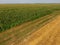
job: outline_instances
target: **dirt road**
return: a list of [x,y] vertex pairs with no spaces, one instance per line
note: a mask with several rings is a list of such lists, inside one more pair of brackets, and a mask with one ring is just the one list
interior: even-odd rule
[[26,39],[21,43],[18,45],[60,45],[60,14],[55,20],[49,23],[41,28],[37,31],[33,33],[28,37],[26,38],[28,39]]

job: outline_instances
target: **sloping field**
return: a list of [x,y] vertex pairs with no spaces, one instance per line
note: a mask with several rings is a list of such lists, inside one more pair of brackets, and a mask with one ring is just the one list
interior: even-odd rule
[[[20,25],[26,22],[32,21],[36,19],[47,15],[53,13],[53,11],[56,10],[52,8],[52,9],[48,7],[43,6],[45,7],[42,6],[40,7],[41,6],[35,7],[35,4],[34,6],[32,5],[26,5],[28,6],[24,5],[26,6],[20,4],[19,6],[17,5],[13,6],[15,5],[4,5],[0,6],[0,32],[6,31],[7,30],[18,25]],[[55,6],[54,5],[54,7],[55,7]],[[58,7],[57,6],[57,8],[58,8]],[[43,14],[43,12],[44,12],[44,13]],[[13,20],[12,21],[12,19],[13,19]]]
[[[59,19],[60,19],[60,16],[58,16],[57,12],[54,12],[53,14],[47,15],[33,21],[28,22],[23,24],[19,26],[16,26],[16,27],[12,28],[10,30],[7,30],[7,31],[0,33],[0,45],[46,45],[44,44],[46,42],[46,44],[48,44],[48,45],[52,43],[47,43],[47,42],[50,42],[51,41],[49,37],[51,36],[52,39],[52,36],[55,37],[55,35],[54,34],[56,33],[57,36],[59,36],[58,33],[54,32],[54,30],[53,29],[56,28],[55,30],[58,32],[57,27],[56,27],[58,23],[59,24],[60,22]],[[46,25],[46,24],[48,24]],[[55,38],[54,39],[55,40]],[[49,40],[47,41],[47,40]],[[59,41],[57,40],[57,41]],[[44,25],[45,25],[45,26]],[[59,26],[58,26],[59,27]],[[58,28],[59,29],[59,28]],[[54,35],[54,36],[53,35]],[[56,44],[57,44],[57,43]]]
[[24,23],[32,21],[42,17],[50,14],[56,11],[59,11],[60,9],[60,4],[0,4],[0,33],[4,31],[8,30],[13,27],[20,25]]

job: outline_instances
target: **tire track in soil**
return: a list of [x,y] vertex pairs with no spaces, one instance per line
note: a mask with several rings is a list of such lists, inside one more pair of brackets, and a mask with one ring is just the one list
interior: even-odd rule
[[21,44],[18,45],[60,45],[60,37],[59,32],[60,34],[60,16],[58,16],[55,20],[49,23],[37,31],[33,33],[32,32],[32,36],[31,34],[27,40],[26,38],[26,41],[21,43]]

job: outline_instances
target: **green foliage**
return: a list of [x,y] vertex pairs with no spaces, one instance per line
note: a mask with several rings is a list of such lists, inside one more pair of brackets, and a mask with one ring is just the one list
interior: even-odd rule
[[[38,4],[38,7],[33,7],[30,5],[31,6],[27,6],[13,7],[8,7],[0,8],[0,32],[4,31],[18,25],[20,25],[25,22],[31,21],[41,17],[49,14],[56,10],[60,9],[60,8],[56,7],[57,8],[50,7],[52,8],[45,6],[41,6],[41,8]],[[35,5],[34,4],[34,6],[35,6]]]

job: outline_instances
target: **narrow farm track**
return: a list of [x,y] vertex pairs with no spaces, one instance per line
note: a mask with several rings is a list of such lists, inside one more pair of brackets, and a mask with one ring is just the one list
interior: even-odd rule
[[39,29],[37,29],[39,30],[35,32],[31,34],[33,35],[31,35],[26,39],[24,39],[26,40],[19,44],[20,45],[60,45],[60,15],[58,16],[51,22]]
[[[38,19],[36,19],[35,21],[32,21],[24,24],[10,29],[10,30],[7,30],[7,31],[0,33],[0,45],[18,45],[19,44],[19,45],[25,45],[25,44],[21,44],[20,42],[23,42],[23,40],[27,37],[28,37],[28,35],[30,35],[36,32],[37,29],[38,30],[38,28],[39,28],[45,25],[46,23],[48,23],[54,19],[51,18],[56,17],[55,15],[48,15]],[[28,42],[30,43],[29,41]],[[19,43],[20,43],[20,44]]]

